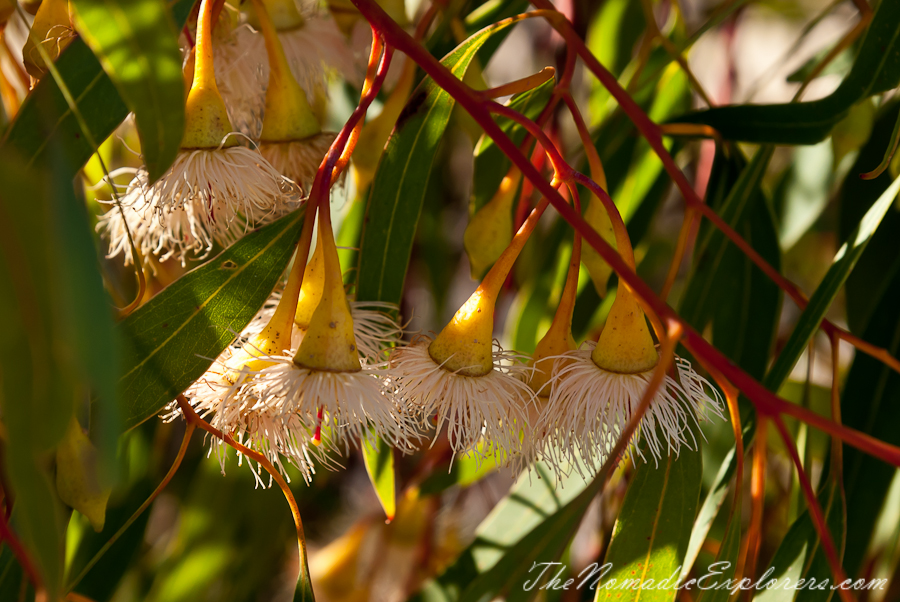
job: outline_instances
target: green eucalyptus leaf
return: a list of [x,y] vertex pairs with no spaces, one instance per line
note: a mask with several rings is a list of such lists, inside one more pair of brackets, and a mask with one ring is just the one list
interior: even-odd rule
[[812,144],[823,140],[854,104],[873,95],[894,89],[900,81],[900,0],[883,0],[878,6],[848,75],[831,95],[817,101],[768,105],[737,105],[714,108],[686,114],[676,119],[681,122],[702,123],[712,126],[726,139],[750,142],[781,144]]
[[[684,447],[678,455],[670,454],[656,466],[649,463],[639,463],[628,489],[615,526],[605,561],[612,569],[598,584],[595,600],[635,601],[639,600],[670,601],[675,599],[682,566],[697,508],[701,473],[701,452]],[[632,587],[622,587],[625,580],[631,580]]]
[[285,270],[299,237],[303,211],[299,210],[246,236],[212,259],[180,278],[117,325],[125,350],[122,359],[122,376],[119,382],[119,394],[124,428],[129,429],[155,415],[208,369],[212,362],[250,321],[268,297]]
[[12,527],[19,535],[51,599],[57,599],[62,587],[63,510],[54,490],[51,473],[45,460],[62,438],[82,388],[74,372],[72,354],[85,350],[73,349],[66,335],[65,300],[56,298],[53,291],[60,274],[59,253],[66,251],[57,246],[53,217],[56,187],[53,176],[26,169],[15,156],[4,152],[0,165],[0,304],[0,315],[4,315],[4,328],[0,329],[0,408],[4,429],[3,469],[15,499],[16,512]]
[[[897,234],[900,230],[900,211],[888,211],[881,226],[872,238],[846,282],[847,321],[852,332],[861,335],[866,331],[871,316],[895,273],[900,269],[900,254],[896,253]],[[871,137],[861,150],[837,194],[839,204],[838,235],[840,240],[846,240],[855,226],[891,183],[891,176],[886,173],[872,180],[863,180],[855,175],[875,169],[891,145],[892,132],[900,118],[900,103],[891,101],[877,117]]]
[[99,60],[106,74],[112,81],[129,110],[134,113],[141,142],[141,152],[152,182],[161,177],[174,160],[180,146],[184,125],[184,80],[182,74],[182,58],[172,17],[164,0],[137,0],[126,2],[111,0],[73,0],[76,16],[76,29]]
[[[891,445],[900,445],[900,432],[896,427],[900,420],[900,375],[878,360],[858,351],[841,394],[842,419],[845,426],[859,430]],[[875,531],[876,520],[885,502],[892,478],[897,469],[883,461],[849,446],[845,446],[843,474],[847,508],[845,568],[850,576],[856,576],[863,567],[870,541]],[[884,348],[894,357],[900,357],[900,322],[897,309],[900,305],[900,271],[894,270],[869,319],[863,338],[872,344]],[[892,231],[895,238],[898,231],[895,227]]]
[[362,450],[366,471],[384,511],[388,521],[393,520],[396,510],[395,466],[394,461],[393,448],[380,439],[373,436],[363,442]]
[[[735,579],[741,548],[741,497],[736,497],[728,519],[725,536],[720,545],[719,551],[715,559],[716,570],[722,573],[718,578],[720,583]],[[726,589],[702,589],[698,597],[698,602],[728,602],[731,591]],[[686,575],[687,569],[683,568],[682,577]]]
[[[781,543],[767,569],[773,569],[770,578],[782,581],[789,578],[790,583],[797,583],[802,579],[808,586],[798,591],[790,588],[782,587],[761,590],[752,599],[757,602],[827,602],[835,595],[830,586],[824,590],[809,586],[813,583],[820,584],[827,580],[832,581],[833,577],[816,528],[807,509],[791,526]],[[832,473],[821,493],[817,497],[822,508],[828,529],[837,545],[839,554],[843,547],[845,520],[844,496],[840,483],[837,483]]]
[[900,191],[900,179],[898,177],[863,216],[858,225],[838,251],[830,268],[810,299],[791,335],[766,377],[764,384],[771,390],[778,390],[805,349],[810,340],[819,327],[822,319],[878,227]]
[[[900,256],[895,252],[900,229],[900,212],[890,209],[846,282],[847,321],[851,330],[869,342],[886,349],[895,357],[900,356],[900,333],[896,309],[900,304]],[[844,447],[844,478],[847,501],[847,545],[844,563],[849,575],[854,576],[862,566],[875,529],[876,519],[885,502],[893,469],[882,462],[850,447]],[[899,419],[896,415],[898,382],[895,374],[881,362],[859,352],[853,362],[841,397],[843,421],[846,425],[896,445],[900,442],[894,430],[886,427]],[[880,160],[890,141],[892,128],[897,121],[900,104],[893,102],[878,116],[871,138],[861,151],[839,193],[840,205],[839,231],[842,239],[849,236],[849,231],[872,206],[890,184],[889,176],[883,175],[873,180],[862,180],[851,175],[872,169]]]

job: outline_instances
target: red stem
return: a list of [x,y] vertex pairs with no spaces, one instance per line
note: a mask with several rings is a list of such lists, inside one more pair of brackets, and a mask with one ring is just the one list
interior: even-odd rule
[[[742,391],[752,401],[759,412],[770,416],[785,413],[824,431],[863,451],[900,468],[900,448],[887,444],[861,432],[843,426],[784,400],[771,392],[724,356],[686,323],[667,305],[628,267],[620,256],[562,197],[539,173],[493,120],[490,112],[473,92],[393,21],[373,0],[353,0],[354,4],[369,22],[389,44],[413,59],[434,81],[460,104],[495,142],[500,150],[513,162],[570,225],[576,229],[650,309],[671,326],[675,322],[682,327],[684,332],[683,345],[704,365],[716,370]],[[655,125],[644,115],[649,131],[658,133]],[[676,166],[680,179],[687,182]]]
[[5,513],[0,512],[0,545],[4,542],[8,543],[13,553],[34,587],[35,591],[42,592],[42,582],[40,577],[23,546],[9,526]]
[[[309,202],[315,205],[322,203],[340,172],[346,165],[346,161],[338,162],[348,156],[347,150],[348,144],[353,136],[349,149],[351,153],[358,133],[353,137],[354,132],[361,123],[369,107],[381,88],[388,70],[393,54],[393,48],[385,45],[382,37],[377,29],[373,26],[373,40],[369,63],[370,67],[359,103],[352,113],[329,149],[318,169],[310,194]],[[378,66],[373,78],[370,79],[371,68],[377,62]]]
[[[820,539],[825,554],[835,579],[835,584],[842,584],[848,579],[843,569],[835,543],[828,528],[823,512],[798,453],[792,437],[780,416],[775,416],[773,419],[784,443],[788,450],[797,471],[804,495],[815,527]],[[847,589],[837,588],[843,602],[853,602],[853,597]]]

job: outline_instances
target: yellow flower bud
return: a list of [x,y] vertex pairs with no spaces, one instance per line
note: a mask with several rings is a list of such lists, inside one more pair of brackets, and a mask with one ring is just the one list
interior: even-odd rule
[[513,220],[512,211],[520,179],[520,172],[516,172],[505,177],[493,198],[472,216],[464,234],[464,246],[470,261],[471,275],[473,279],[480,279],[500,256],[513,239]]
[[430,345],[428,350],[432,359],[449,371],[465,376],[482,376],[491,372],[493,368],[492,338],[495,297],[485,292],[484,287],[479,287],[456,313],[453,318]]

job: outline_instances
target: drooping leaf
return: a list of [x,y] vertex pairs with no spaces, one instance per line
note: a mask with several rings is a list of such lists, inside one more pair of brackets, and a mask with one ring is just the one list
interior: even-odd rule
[[[615,526],[609,548],[604,560],[613,569],[598,583],[595,601],[635,601],[639,600],[670,601],[675,599],[677,586],[697,508],[700,484],[701,458],[699,451],[683,448],[677,456],[671,453],[656,466],[650,463],[639,463],[627,492]],[[632,580],[633,587],[620,589],[625,579]]]
[[[895,254],[897,235],[900,230],[900,212],[888,211],[884,218],[884,222],[872,238],[846,283],[847,320],[851,331],[860,336],[867,330],[869,319],[896,271],[900,268],[900,255]],[[838,233],[840,240],[846,240],[855,226],[891,183],[891,175],[884,174],[872,180],[862,180],[858,174],[870,171],[878,165],[890,145],[892,130],[900,116],[900,102],[890,102],[878,116],[869,141],[861,150],[837,194],[839,206]]]
[[396,510],[395,475],[393,448],[380,439],[372,437],[372,440],[367,440],[363,442],[362,450],[366,471],[384,511],[388,521],[393,520]]
[[[870,435],[888,444],[900,446],[900,434],[895,426],[900,418],[900,376],[882,362],[858,351],[841,394],[842,421],[845,425]],[[866,552],[875,529],[876,521],[884,505],[895,468],[850,446],[844,446],[844,481],[847,509],[845,568],[850,576],[857,576],[865,565]],[[865,340],[874,345],[885,348],[894,357],[900,357],[900,323],[897,310],[900,305],[900,271],[894,269],[868,321],[868,325],[862,335]],[[898,231],[895,227],[892,231],[895,238]]]
[[766,377],[765,384],[771,390],[778,390],[805,349],[835,297],[841,289],[853,268],[900,191],[900,179],[898,177],[863,216],[858,225],[838,251],[830,268],[810,299],[791,335]]
[[141,152],[152,182],[158,179],[173,162],[180,146],[184,124],[184,80],[182,76],[182,59],[174,23],[164,0],[142,0],[122,3],[111,0],[73,0],[76,16],[76,29],[102,65],[106,74],[112,81],[129,110],[134,113],[137,127],[141,140]]
[[268,297],[288,263],[299,237],[303,211],[295,212],[246,236],[220,254],[176,281],[121,322],[117,328],[123,341],[122,374],[119,386],[124,429],[129,429],[152,417],[206,371],[212,362],[250,321]]
[[13,525],[52,599],[58,599],[62,581],[63,510],[52,485],[51,475],[44,458],[60,441],[71,418],[81,385],[75,373],[70,354],[76,352],[67,338],[63,310],[66,300],[56,300],[52,287],[60,276],[59,253],[65,251],[56,245],[53,218],[55,191],[53,176],[26,169],[15,156],[5,152],[0,163],[0,229],[0,315],[5,316],[4,328],[0,329],[0,401],[4,430],[4,470],[16,499]]
[[[48,149],[55,146],[60,149],[65,163],[72,171],[66,175],[70,178],[87,162],[94,150],[82,131],[77,119],[54,79],[48,76],[43,78],[26,99],[6,133],[0,148],[15,151],[28,167],[48,160]],[[100,145],[125,119],[129,110],[109,77],[103,70],[100,63],[82,39],[75,39],[57,60],[56,66],[89,130],[94,141]],[[171,9],[177,28],[183,27],[195,0],[178,0]]]
[[[900,213],[893,209],[888,211],[846,282],[847,321],[851,331],[872,343],[885,348],[896,358],[900,352],[896,309],[900,303],[900,258],[895,251],[900,229]],[[844,564],[849,575],[855,576],[863,565],[865,554],[873,535],[877,517],[886,500],[892,469],[879,460],[845,446],[844,453],[844,478],[847,497],[847,545]],[[855,358],[841,396],[842,417],[845,424],[889,443],[898,444],[896,434],[883,427],[898,419],[891,410],[899,404],[895,397],[898,385],[895,375],[879,361],[859,352]],[[890,177],[885,174],[873,180],[863,180],[854,176],[877,165],[889,143],[893,126],[897,119],[900,104],[892,102],[878,117],[870,140],[861,151],[839,193],[840,210],[839,231],[841,238],[846,238],[853,227],[890,185]]]
[[[137,557],[144,538],[144,533],[150,513],[145,511],[123,534],[97,562],[75,587],[73,591],[97,602],[109,600],[131,564]],[[128,492],[119,499],[113,498],[107,509],[107,523],[102,533],[97,533],[85,525],[81,528],[85,531],[72,552],[71,560],[67,568],[67,583],[71,584],[75,577],[79,575],[86,564],[106,544],[109,539],[131,516],[134,511],[149,497],[157,483],[146,477],[129,486]]]
[[[697,254],[697,260],[681,302],[680,313],[696,328],[701,330],[711,323],[714,343],[731,359],[756,378],[762,379],[771,352],[779,316],[781,293],[777,286],[720,232],[705,223]],[[731,148],[729,156],[722,153],[717,155],[707,189],[707,202],[747,240],[768,261],[777,268],[780,264],[780,254],[773,216],[760,186],[762,176],[771,156],[771,150],[758,151],[749,165]],[[714,482],[702,504],[695,523],[685,562],[684,574],[692,567],[715,519],[726,498],[735,469],[735,449],[731,448],[721,465]],[[745,401],[742,405],[743,438],[747,446],[755,431],[751,406]]]
[[[720,582],[725,582],[734,579],[737,569],[741,547],[741,498],[737,496],[726,526],[726,534],[720,545],[719,551],[715,559],[717,571],[721,571]],[[698,597],[698,602],[728,602],[730,595],[730,590],[713,588],[711,589],[702,589]],[[686,575],[688,569],[683,568],[682,576]]]
[[870,96],[894,89],[900,82],[900,3],[896,0],[887,0],[879,4],[849,74],[832,94],[820,100],[807,102],[767,105],[738,105],[714,108],[686,114],[676,119],[681,122],[702,123],[715,127],[725,139],[774,144],[812,144],[823,140],[854,104]]

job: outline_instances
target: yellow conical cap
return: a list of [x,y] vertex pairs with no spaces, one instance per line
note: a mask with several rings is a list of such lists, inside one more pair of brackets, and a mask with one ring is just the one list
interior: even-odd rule
[[308,369],[338,372],[353,372],[361,370],[360,362],[353,329],[353,323],[348,302],[344,291],[338,255],[328,219],[320,219],[319,230],[319,245],[322,249],[324,279],[321,299],[311,317],[308,328],[293,360],[297,366]]
[[313,315],[322,297],[325,284],[325,267],[323,245],[320,237],[312,256],[305,269],[296,311],[294,318],[295,325],[304,330],[308,328]]
[[489,373],[493,368],[492,339],[495,296],[487,292],[484,286],[480,286],[456,313],[453,318],[430,345],[429,353],[434,360],[449,371],[468,376],[482,376]]
[[596,365],[607,371],[626,374],[640,373],[651,370],[658,362],[659,358],[643,312],[633,295],[624,285],[620,285],[605,325],[591,357]]

